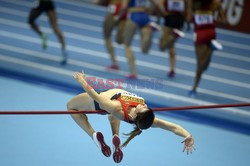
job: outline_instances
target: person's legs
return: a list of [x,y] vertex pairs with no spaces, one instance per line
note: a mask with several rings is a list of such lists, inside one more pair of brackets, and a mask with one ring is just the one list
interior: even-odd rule
[[198,86],[202,76],[203,72],[206,68],[208,65],[209,64],[212,53],[212,51],[210,47],[209,48],[209,44],[195,44],[195,48],[197,61],[197,66],[195,79],[194,84],[192,90],[192,91],[196,92],[196,90]]
[[[67,109],[70,111],[87,110],[95,110],[93,100],[85,93],[81,93],[83,94],[80,94],[71,99],[67,104]],[[90,124],[86,115],[84,114],[71,114],[71,116],[78,125],[79,126],[92,138],[94,132],[95,132],[91,125]]]
[[175,51],[174,44],[177,38],[175,34],[174,36],[173,29],[169,27],[164,26],[166,27],[161,28],[163,29],[162,35],[160,39],[159,46],[161,51],[164,51],[165,49],[169,49],[169,53],[170,59],[169,57],[170,67],[170,71],[168,75],[171,78],[173,78],[175,74],[175,63],[176,65]]
[[50,24],[58,39],[61,45],[62,52],[62,56],[63,58],[61,63],[64,64],[66,64],[68,56],[65,49],[65,42],[63,34],[59,28],[59,27],[57,23],[57,19],[55,10],[49,10],[47,13],[48,16],[50,21]]
[[111,126],[112,134],[113,135],[118,135],[119,136],[120,121],[120,120],[116,118],[111,115],[110,114],[108,118]]
[[147,54],[151,46],[152,42],[152,28],[150,26],[146,26],[142,28],[141,31],[141,49],[144,54]]
[[[95,132],[88,120],[87,116],[84,114],[71,114],[71,116],[73,119],[78,125],[80,127],[96,142],[98,146],[101,150],[103,154],[107,157],[109,157],[111,154],[111,150],[109,146],[105,144],[104,138],[101,132]],[[83,93],[76,96],[67,103],[67,109],[70,111],[89,110],[94,110],[95,108],[93,99],[87,94],[85,93]]]
[[176,58],[175,47],[173,46],[169,49],[170,61],[170,71],[168,75],[169,78],[173,78],[175,76],[175,72]]
[[114,49],[112,44],[111,35],[113,28],[114,30],[115,25],[114,18],[113,20],[113,15],[109,13],[108,13],[105,18],[103,25],[103,31],[104,37],[106,48],[110,56],[112,63],[113,64],[109,67],[112,69],[116,69],[116,68],[112,66],[117,66],[118,68],[117,64],[116,55],[115,57]]
[[138,26],[132,21],[131,20],[127,20],[125,25],[124,34],[123,33],[124,37],[125,51],[129,64],[131,75],[130,75],[127,77],[136,78],[137,75],[135,63],[135,59],[132,51],[130,46],[134,35],[136,32]]
[[41,15],[43,11],[42,10],[37,8],[35,8],[31,9],[31,10],[28,17],[28,23],[33,30],[41,37],[42,41],[42,47],[45,49],[47,46],[47,35],[41,31],[39,27],[36,23],[35,20]]
[[116,38],[116,42],[119,44],[123,44],[124,40],[124,38],[123,34],[125,26],[126,20],[121,20],[118,25],[117,28]]
[[64,37],[60,29],[59,28],[58,23],[57,25],[57,21],[56,12],[53,10],[49,10],[47,13],[49,18],[50,24],[53,30],[56,34],[60,43],[61,43],[61,46],[62,50],[65,50],[65,44]]

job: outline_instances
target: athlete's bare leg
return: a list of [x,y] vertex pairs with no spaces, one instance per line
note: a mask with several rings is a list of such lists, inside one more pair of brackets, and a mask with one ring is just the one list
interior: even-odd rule
[[150,26],[146,26],[142,28],[141,33],[141,49],[144,54],[147,54],[151,46],[152,40],[152,28]]
[[[67,104],[67,109],[70,111],[89,110],[94,110],[94,105],[93,100],[85,93],[81,93],[83,94],[80,94],[71,99]],[[71,114],[71,116],[78,125],[80,127],[92,138],[94,132],[95,132],[88,120],[87,116],[84,114]]]
[[201,79],[203,72],[209,64],[211,56],[212,56],[212,50],[208,44],[195,44],[195,48],[197,61],[197,66],[195,79],[194,84],[192,90],[195,91],[196,91],[197,88]]
[[53,10],[49,10],[48,13],[47,12],[49,18],[50,24],[53,30],[57,36],[58,39],[61,44],[62,51],[63,50],[65,50],[65,44],[64,37],[60,29],[59,28],[58,23],[57,25],[57,21],[56,12]]

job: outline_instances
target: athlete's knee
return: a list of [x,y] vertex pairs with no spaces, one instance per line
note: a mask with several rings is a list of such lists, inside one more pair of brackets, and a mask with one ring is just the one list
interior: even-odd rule
[[71,100],[67,102],[67,109],[68,111],[72,110],[76,110],[76,108],[75,108],[72,100]]

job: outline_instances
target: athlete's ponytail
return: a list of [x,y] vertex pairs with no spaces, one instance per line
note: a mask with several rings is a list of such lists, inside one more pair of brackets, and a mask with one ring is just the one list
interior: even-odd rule
[[146,111],[141,113],[138,113],[134,121],[135,126],[134,129],[134,130],[127,134],[125,134],[123,135],[129,136],[126,141],[122,144],[122,147],[125,147],[135,136],[140,135],[143,129],[148,129],[153,123],[155,116],[152,110],[149,108],[150,109]]
[[123,135],[129,136],[125,142],[123,143],[121,147],[123,148],[123,147],[127,146],[128,143],[136,136],[141,134],[142,130],[141,130],[136,126],[135,125],[134,130],[127,134],[125,134]]

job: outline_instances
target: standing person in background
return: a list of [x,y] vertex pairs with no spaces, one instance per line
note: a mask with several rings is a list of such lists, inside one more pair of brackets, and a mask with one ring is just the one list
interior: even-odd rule
[[115,27],[117,27],[116,37],[116,41],[118,44],[122,44],[123,42],[123,31],[127,15],[127,14],[126,10],[118,21],[117,22],[117,18],[121,8],[122,4],[122,0],[109,0],[108,9],[108,11],[103,24],[103,31],[105,42],[106,47],[112,61],[112,64],[107,68],[110,69],[119,70],[119,65],[118,65],[114,50],[113,46],[112,45],[111,34]]
[[224,11],[221,6],[221,4],[219,0],[189,0],[192,4],[193,13],[194,17],[194,27],[195,31],[194,35],[195,39],[195,48],[197,63],[196,74],[194,84],[192,89],[189,93],[190,96],[196,95],[196,91],[200,81],[203,73],[208,67],[211,60],[212,54],[214,49],[220,50],[222,49],[222,45],[215,40],[216,38],[214,14],[215,11],[218,11],[222,22],[226,24],[226,19]]
[[[118,20],[120,19],[124,12],[128,10],[128,17],[125,26],[123,36],[124,34],[124,39],[125,51],[128,61],[130,69],[130,74],[126,77],[129,79],[137,79],[137,73],[135,63],[135,59],[133,53],[131,49],[131,45],[132,41],[137,29],[139,29],[141,33],[141,49],[144,54],[148,53],[149,50],[151,45],[152,39],[152,32],[154,29],[158,29],[159,31],[159,27],[155,24],[156,23],[150,22],[149,14],[147,12],[147,8],[146,6],[148,1],[146,0],[123,0],[122,8],[117,19]],[[151,3],[155,5],[158,3],[153,0],[150,0]]]
[[35,22],[38,17],[44,12],[46,12],[50,22],[50,24],[58,39],[61,45],[62,53],[62,64],[66,64],[67,60],[67,54],[65,48],[65,44],[64,37],[61,31],[58,26],[57,22],[57,18],[55,8],[55,6],[52,0],[36,0],[36,4],[34,8],[32,8],[29,14],[28,21],[29,24],[34,31],[41,37],[42,41],[42,48],[45,49],[47,48],[47,37],[46,33],[42,32],[39,27]]
[[[191,11],[186,9],[191,7],[189,1],[183,0],[161,0],[159,4],[158,3],[159,8],[163,8],[160,10],[164,11],[164,25],[162,29],[162,35],[159,42],[159,46],[161,51],[166,51],[164,50],[169,49],[170,63],[170,71],[168,74],[168,78],[172,78],[176,75],[175,74],[176,56],[175,58],[176,53],[174,45],[178,37],[184,37],[185,35],[181,30],[183,27],[185,19],[187,20],[191,20]],[[185,17],[186,14],[186,19]]]

